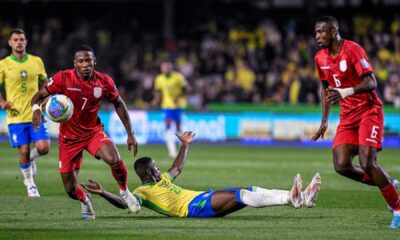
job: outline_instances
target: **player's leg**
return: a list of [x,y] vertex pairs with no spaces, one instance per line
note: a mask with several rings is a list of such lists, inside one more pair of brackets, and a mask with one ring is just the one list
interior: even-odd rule
[[177,151],[175,141],[175,135],[171,128],[172,123],[174,120],[175,109],[164,109],[165,119],[165,141],[167,148],[169,156],[171,159],[175,159],[177,155]]
[[373,109],[370,114],[366,114],[361,121],[359,129],[359,138],[360,144],[359,148],[360,164],[364,171],[366,171],[371,178],[375,185],[379,187],[381,193],[387,203],[393,211],[394,216],[390,227],[395,228],[400,228],[400,198],[396,190],[395,186],[391,183],[390,178],[387,173],[380,168],[377,163],[377,153],[382,147],[381,145],[383,133],[383,112],[376,109]]
[[299,174],[294,178],[294,183],[290,191],[278,190],[270,190],[257,187],[252,187],[248,189],[226,190],[215,191],[211,198],[211,203],[212,207],[217,214],[217,216],[223,216],[241,209],[246,206],[249,206],[257,208],[272,206],[291,205],[296,208],[301,207],[302,201],[301,197],[302,193],[302,180]]
[[29,159],[29,150],[30,152],[29,145],[30,141],[29,134],[30,136],[29,130],[29,126],[25,122],[20,124],[11,124],[8,126],[11,146],[14,148],[18,148],[19,156],[19,165],[24,178],[24,184],[27,188],[27,192],[29,197],[40,197],[36,186],[34,182],[33,177],[32,165]]
[[118,185],[120,190],[120,196],[126,201],[129,208],[132,212],[136,213],[140,210],[140,206],[139,202],[129,190],[127,184],[127,171],[123,161],[114,143],[110,140],[105,132],[99,132],[91,138],[87,146],[87,150],[95,157],[101,159],[107,163],[111,167],[112,174]]
[[42,122],[39,130],[35,131],[32,124],[30,124],[30,141],[34,143],[34,147],[35,148],[31,149],[29,158],[32,163],[33,177],[37,174],[36,158],[40,156],[46,155],[48,153],[50,146],[50,137],[48,133],[47,125]]
[[354,157],[353,150],[356,145],[348,144],[342,144],[337,146],[333,150],[333,160],[335,171],[339,174],[348,178],[370,185],[375,185],[369,176],[362,168],[358,166],[353,164],[352,161]]
[[64,188],[69,197],[73,199],[77,200],[81,202],[81,208],[82,216],[83,220],[94,220],[95,218],[95,213],[92,206],[91,201],[89,197],[82,189],[79,185],[78,182],[79,169],[76,169],[76,170],[68,172],[61,172],[61,177],[63,182]]

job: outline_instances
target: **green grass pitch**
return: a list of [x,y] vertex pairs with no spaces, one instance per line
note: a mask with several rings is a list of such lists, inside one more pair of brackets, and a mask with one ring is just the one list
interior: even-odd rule
[[[17,163],[17,151],[5,143],[0,143],[0,239],[114,239],[118,240],[127,239],[398,239],[400,230],[387,229],[391,219],[391,215],[377,189],[348,180],[336,174],[333,169],[330,149],[270,148],[262,147],[211,145],[192,144],[184,171],[175,182],[182,187],[195,190],[217,189],[231,186],[236,187],[255,185],[267,188],[289,189],[296,173],[302,173],[305,188],[315,171],[320,172],[322,177],[322,188],[315,208],[294,209],[286,206],[257,209],[247,208],[223,218],[215,219],[182,219],[166,217],[145,209],[136,215],[114,207],[98,196],[94,196],[93,201],[97,219],[89,222],[80,220],[80,203],[69,199],[64,192],[58,172],[58,146],[53,142],[51,152],[38,160],[39,173],[35,179],[42,197],[38,199],[28,199]],[[116,193],[117,186],[112,177],[109,166],[85,153],[81,176],[81,181],[91,177],[101,182],[105,188]],[[150,156],[157,160],[162,170],[167,170],[171,163],[163,145],[140,146],[138,156]],[[394,177],[400,178],[399,150],[387,149],[379,154],[379,162]],[[133,189],[140,184],[132,169],[133,159],[124,146],[119,146],[120,152],[128,168],[130,189]]]

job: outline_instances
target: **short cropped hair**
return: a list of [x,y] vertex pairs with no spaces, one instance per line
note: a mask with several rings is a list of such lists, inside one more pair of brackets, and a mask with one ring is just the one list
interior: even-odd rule
[[324,22],[333,27],[337,30],[339,29],[339,25],[337,19],[332,16],[321,16],[323,17],[319,17],[316,22]]
[[80,52],[81,51],[85,51],[92,52],[94,56],[94,51],[92,47],[89,45],[81,45],[76,48],[75,49],[74,53]]
[[13,34],[24,34],[26,37],[25,31],[23,29],[19,28],[16,28],[12,30],[9,35],[9,40]]
[[144,157],[137,159],[134,164],[134,170],[137,172],[144,172],[146,169],[148,165],[152,160],[150,157]]

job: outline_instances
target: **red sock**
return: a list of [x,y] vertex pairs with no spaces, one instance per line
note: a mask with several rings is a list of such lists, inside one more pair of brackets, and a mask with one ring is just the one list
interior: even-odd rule
[[119,186],[120,189],[124,191],[128,190],[127,189],[127,171],[125,166],[122,160],[121,159],[118,163],[112,166],[111,167],[112,173]]
[[78,186],[76,189],[74,196],[76,200],[78,200],[82,202],[85,202],[86,198],[86,193]]
[[361,182],[369,185],[373,185],[372,178],[365,172],[363,172],[363,176],[362,177]]
[[400,210],[400,199],[398,194],[393,184],[390,183],[384,187],[380,189],[382,195],[385,199],[389,206],[395,211],[396,211]]

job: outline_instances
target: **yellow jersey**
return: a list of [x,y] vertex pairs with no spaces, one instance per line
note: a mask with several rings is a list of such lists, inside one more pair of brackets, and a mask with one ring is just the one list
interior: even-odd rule
[[20,60],[11,54],[11,55],[5,58],[0,61],[0,86],[4,86],[5,92],[4,99],[13,104],[11,108],[7,110],[6,117],[7,124],[32,122],[32,115],[31,100],[33,95],[37,93],[41,84],[48,78],[41,58],[33,55],[27,54]]
[[184,94],[184,89],[187,85],[185,77],[179,72],[172,71],[171,73],[167,75],[162,73],[156,77],[154,86],[155,90],[160,91],[162,97],[161,108],[166,109],[171,109],[184,108],[188,105]]
[[188,213],[188,208],[191,201],[197,196],[204,192],[197,191],[193,191],[184,189],[172,183],[171,176],[169,172],[162,174],[160,182],[148,183],[143,185],[135,189],[133,193],[138,195],[141,199],[143,206],[150,209],[162,214],[169,216],[182,217],[187,217]]

